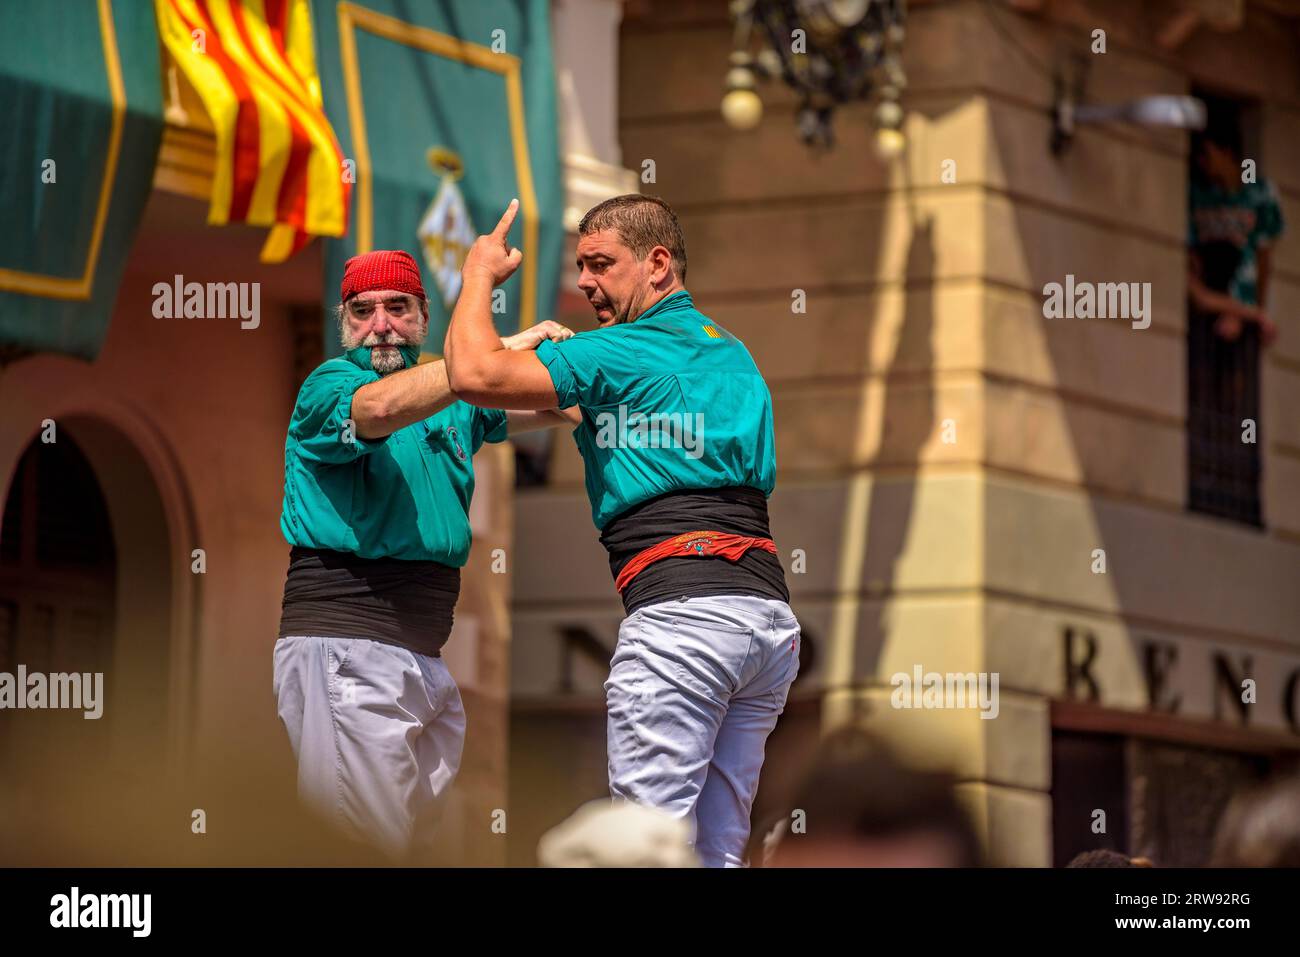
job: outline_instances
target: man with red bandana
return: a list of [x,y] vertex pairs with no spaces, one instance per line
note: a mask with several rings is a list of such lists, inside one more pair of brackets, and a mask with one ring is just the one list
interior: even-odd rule
[[[326,361],[306,379],[297,398],[286,439],[282,532],[292,547],[274,656],[274,692],[298,765],[298,791],[309,806],[346,833],[405,861],[425,849],[443,797],[459,768],[466,722],[457,687],[439,653],[449,634],[471,538],[468,511],[474,486],[472,457],[482,444],[532,429],[572,423],[554,410],[507,412],[467,405],[451,391],[443,361],[417,361],[428,330],[427,300],[416,261],[404,251],[376,251],[347,261],[337,313],[344,355]],[[549,320],[501,342],[507,349],[532,349],[545,339],[563,341],[573,332]]]

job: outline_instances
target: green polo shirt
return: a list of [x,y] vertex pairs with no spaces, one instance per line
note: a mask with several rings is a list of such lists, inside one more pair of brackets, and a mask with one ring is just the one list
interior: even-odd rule
[[471,456],[486,442],[500,442],[506,438],[506,415],[502,410],[483,409],[458,401],[432,416],[378,439],[363,439],[345,427],[357,389],[380,378],[379,374],[342,356],[323,363],[304,382],[295,405],[285,445],[285,490],[280,528],[291,545],[353,553],[361,557],[434,561],[454,567],[465,565],[472,540],[468,512],[475,482]]
[[752,487],[770,496],[776,475],[772,406],[769,390],[744,344],[696,310],[689,294],[684,290],[668,296],[632,322],[580,333],[563,342],[542,341],[536,353],[550,373],[561,408],[580,405],[583,421],[573,432],[585,464],[585,482],[596,527],[603,529],[610,520],[639,503],[668,492],[738,486]]

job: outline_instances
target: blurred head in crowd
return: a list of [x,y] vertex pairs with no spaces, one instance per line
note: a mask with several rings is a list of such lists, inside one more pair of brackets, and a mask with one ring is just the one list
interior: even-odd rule
[[1228,867],[1300,867],[1300,775],[1294,775],[1273,782],[1261,788],[1236,796],[1229,804],[1220,821],[1209,866]]
[[1152,861],[1143,857],[1132,857],[1116,851],[1107,849],[1096,849],[1079,853],[1067,864],[1067,868],[1116,868],[1153,867]]
[[584,805],[569,818],[542,836],[538,846],[538,862],[545,867],[698,867],[698,861],[690,845],[690,828],[688,823],[658,810],[624,801],[597,800]]
[[1206,128],[1194,135],[1192,143],[1193,154],[1198,169],[1207,180],[1225,190],[1234,191],[1242,185],[1241,163],[1243,150],[1240,126],[1235,116],[1212,105],[1208,115]]
[[790,813],[767,835],[764,860],[769,867],[966,867],[980,864],[980,848],[969,819],[955,799],[950,775],[916,769],[897,759],[880,741],[855,728],[835,732],[824,740],[793,798]]

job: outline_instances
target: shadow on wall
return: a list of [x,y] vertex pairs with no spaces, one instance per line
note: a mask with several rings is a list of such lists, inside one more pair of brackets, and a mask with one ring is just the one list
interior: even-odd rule
[[[822,698],[800,694],[817,675],[831,679],[847,678],[853,688],[861,688],[875,681],[880,652],[889,638],[888,601],[895,588],[898,570],[907,543],[915,508],[917,473],[923,449],[936,431],[933,362],[934,304],[928,287],[909,290],[897,345],[884,377],[881,447],[867,469],[880,473],[870,477],[868,502],[864,510],[865,529],[843,528],[838,561],[852,561],[853,549],[846,543],[855,533],[866,535],[865,554],[851,587],[865,589],[857,615],[843,634],[828,632],[801,643],[801,667],[784,712],[767,743],[767,757],[751,817],[754,822],[768,820],[777,809],[785,787],[806,761],[809,746],[820,738],[824,726]],[[924,282],[934,276],[935,260],[932,222],[915,218],[903,276]],[[848,676],[827,675],[826,661],[834,656],[832,640],[847,640],[854,643]],[[867,718],[865,700],[855,695],[849,723],[857,723]],[[798,597],[791,600],[806,628],[810,617],[800,612]],[[859,432],[869,427],[866,422],[858,423]],[[827,690],[846,690],[833,683]]]
[[[898,586],[899,570],[915,515],[918,476],[923,448],[933,440],[941,424],[935,421],[934,330],[934,303],[930,285],[922,289],[908,291],[898,344],[886,375],[881,414],[881,440],[877,459],[870,464],[873,474],[867,511],[866,579],[863,583],[875,618],[857,632],[880,642],[875,648],[879,653],[890,640],[890,600]],[[904,277],[931,280],[936,270],[932,220],[917,218],[914,213]],[[877,660],[855,661],[854,681],[877,679],[887,682],[889,676],[876,676]],[[854,713],[854,721],[866,715]]]

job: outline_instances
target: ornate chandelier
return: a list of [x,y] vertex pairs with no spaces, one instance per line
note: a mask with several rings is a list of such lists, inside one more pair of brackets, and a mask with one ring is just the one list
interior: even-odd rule
[[809,145],[827,148],[833,145],[832,112],[837,106],[859,100],[878,99],[873,118],[877,151],[886,159],[898,155],[905,143],[901,129],[903,112],[898,100],[907,81],[900,60],[904,31],[906,0],[732,0],[731,11],[736,30],[721,110],[725,120],[736,130],[752,129],[762,117],[762,104],[756,91],[757,80],[778,77],[801,95],[797,123],[801,138]]

